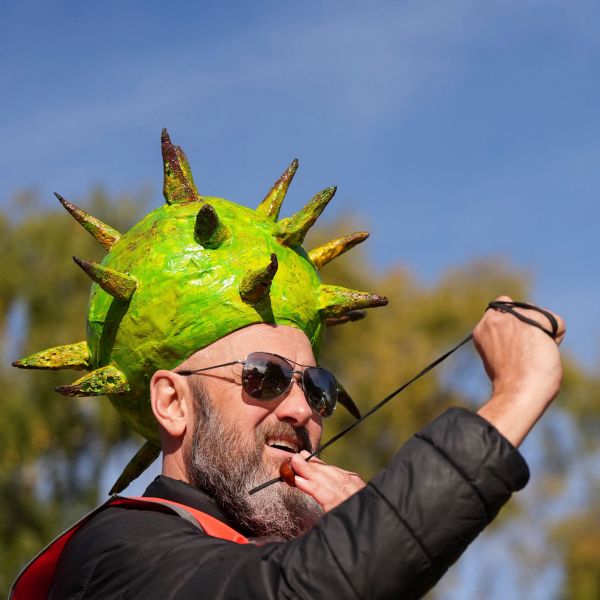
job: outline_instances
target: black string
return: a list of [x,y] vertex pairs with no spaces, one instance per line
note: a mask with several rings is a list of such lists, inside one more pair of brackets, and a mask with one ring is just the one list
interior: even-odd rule
[[[446,359],[453,353],[472,339],[472,333],[458,344],[424,368],[416,375],[386,397],[358,419],[332,437],[324,444],[306,458],[307,462],[314,457],[318,455],[335,442],[358,425],[368,417],[379,409],[410,385],[428,372]],[[282,477],[278,477],[263,483],[249,491],[250,496],[251,495],[275,483],[282,481]]]
[[[488,304],[487,309],[495,309],[505,313],[509,313],[516,317],[522,321],[538,328],[555,340],[557,338],[559,326],[557,321],[553,314],[532,304],[516,301],[493,301]],[[538,322],[530,318],[515,310],[515,308],[520,308],[534,310],[544,315],[549,321],[551,325],[551,330],[547,329]]]
[[[491,301],[485,310],[494,309],[511,314],[524,322],[539,328],[554,340],[558,334],[558,323],[555,317],[547,311],[529,303],[514,301]],[[470,341],[474,337],[470,334],[458,344],[424,368],[416,375],[398,388],[374,406],[360,418],[335,435],[306,458],[307,462],[318,455],[380,408],[417,380],[446,359],[457,350]],[[534,310],[544,315],[550,322],[552,330],[548,330],[536,321],[515,310],[515,308],[520,308]],[[255,487],[248,492],[251,495],[276,483],[284,480],[280,477],[265,482]]]

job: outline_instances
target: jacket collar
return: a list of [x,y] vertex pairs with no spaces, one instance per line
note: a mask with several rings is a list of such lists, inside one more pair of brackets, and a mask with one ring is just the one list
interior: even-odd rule
[[212,497],[200,490],[185,482],[162,475],[158,475],[154,480],[147,488],[143,495],[147,497],[156,497],[177,502],[201,511],[210,515],[240,532],[239,525],[220,508]]

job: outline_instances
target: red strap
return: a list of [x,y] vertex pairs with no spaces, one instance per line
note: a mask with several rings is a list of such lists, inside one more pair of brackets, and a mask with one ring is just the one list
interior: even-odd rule
[[248,539],[217,519],[205,513],[179,503],[160,498],[138,497],[129,498],[123,497],[114,497],[92,511],[60,535],[38,554],[25,568],[18,577],[11,589],[8,600],[45,600],[49,593],[59,559],[68,542],[78,530],[94,516],[110,506],[116,505],[133,507],[158,505],[172,509],[178,515],[178,510],[184,510],[194,518],[207,535],[241,544],[249,543]]
[[111,499],[84,517],[60,535],[45,548],[30,562],[20,574],[10,590],[9,600],[42,600],[47,598],[59,559],[66,545],[71,538],[86,521],[110,505]]
[[113,500],[112,505],[131,505],[133,500],[133,505],[137,502],[156,504],[160,504],[169,507],[177,507],[184,510],[189,514],[193,516],[207,535],[241,544],[245,544],[249,543],[248,539],[236,531],[219,520],[205,513],[180,503],[160,498],[144,497],[125,498],[119,497]]

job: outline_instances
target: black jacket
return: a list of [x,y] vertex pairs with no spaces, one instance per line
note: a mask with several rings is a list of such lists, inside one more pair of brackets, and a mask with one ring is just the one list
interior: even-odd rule
[[[206,536],[180,516],[151,510],[111,507],[92,519],[71,540],[60,561],[51,593],[51,599],[192,599],[373,598],[418,598],[430,589],[484,527],[491,521],[513,492],[523,487],[528,479],[528,468],[519,453],[486,421],[464,409],[451,409],[407,442],[388,465],[365,488],[322,518],[319,524],[302,537],[286,543],[268,543],[264,545],[242,545]],[[236,524],[226,517],[208,496],[186,484],[161,476],[150,485],[145,494],[177,501],[215,516],[236,529]]]

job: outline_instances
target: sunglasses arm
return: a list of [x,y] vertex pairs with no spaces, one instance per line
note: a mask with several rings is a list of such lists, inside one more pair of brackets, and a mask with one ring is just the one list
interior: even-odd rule
[[236,360],[237,361],[232,361],[221,364],[215,365],[208,367],[197,369],[191,370],[187,370],[175,371],[173,372],[179,375],[186,376],[203,372],[222,367],[229,366],[237,364],[245,364],[246,361]]

